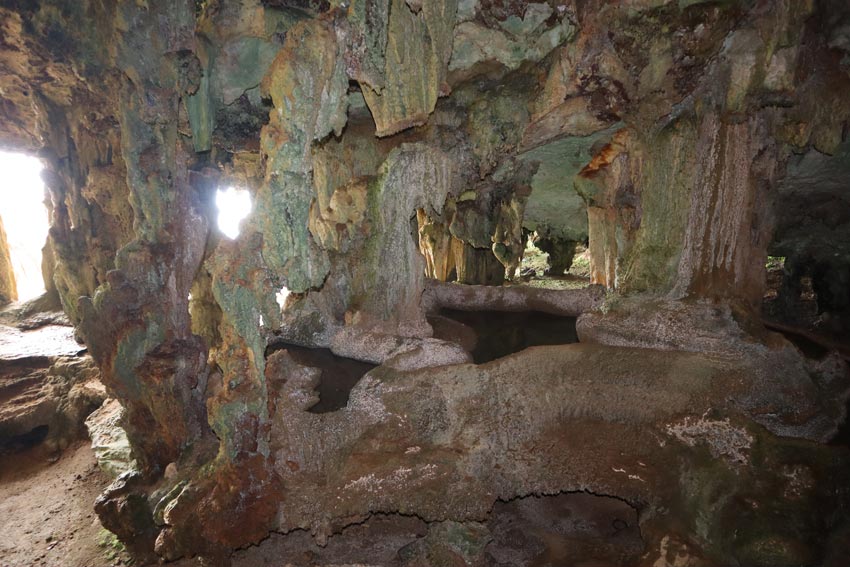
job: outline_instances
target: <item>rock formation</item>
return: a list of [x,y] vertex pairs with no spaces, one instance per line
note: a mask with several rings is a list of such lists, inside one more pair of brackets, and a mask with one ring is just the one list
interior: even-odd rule
[[[205,0],[0,2],[0,147],[37,154],[45,164],[51,216],[45,275],[96,365],[109,396],[119,403],[136,468],[121,475],[95,505],[101,520],[141,561],[201,556],[220,562],[274,532],[297,538],[309,531],[320,548],[390,514],[426,525],[418,539],[393,552],[396,564],[511,565],[530,561],[531,547],[506,552],[502,513],[523,514],[577,492],[612,497],[631,506],[641,531],[626,538],[621,556],[636,565],[838,565],[848,548],[850,453],[829,443],[845,419],[850,385],[846,357],[832,351],[815,358],[764,326],[761,314],[767,254],[786,257],[783,297],[798,300],[802,276],[810,276],[834,342],[850,338],[850,184],[850,6],[841,0],[541,0]],[[579,344],[536,346],[481,365],[471,363],[475,332],[444,315],[446,311],[538,311],[577,319]],[[592,286],[579,290],[538,289],[514,284],[529,237],[550,255],[551,275],[564,275],[579,244],[589,249]],[[329,375],[294,355],[295,347],[328,348],[334,355],[373,364],[337,411],[311,412]],[[234,241],[215,229],[215,191],[231,185],[249,190],[254,208]]]
[[103,402],[106,396],[103,386],[99,381],[99,373],[92,360],[73,339],[73,330],[65,320],[64,325],[46,324],[42,321],[25,320],[16,327],[0,323],[0,423],[0,451],[5,452],[11,448],[22,447],[41,442],[53,454],[85,435],[83,424],[84,419]]
[[15,276],[10,255],[10,251],[2,221],[0,217],[0,305],[5,305],[18,299]]

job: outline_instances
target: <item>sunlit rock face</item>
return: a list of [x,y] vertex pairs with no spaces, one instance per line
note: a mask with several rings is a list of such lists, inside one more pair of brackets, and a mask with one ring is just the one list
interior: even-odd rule
[[4,305],[17,300],[18,296],[14,270],[13,267],[6,233],[2,224],[2,219],[0,219],[0,305]]
[[[119,401],[136,468],[116,481],[95,505],[102,520],[142,561],[204,555],[217,562],[276,531],[293,543],[308,532],[319,547],[398,514],[414,539],[377,539],[398,565],[521,563],[565,554],[549,533],[516,543],[499,519],[505,506],[525,510],[530,497],[586,491],[627,503],[641,529],[600,555],[584,545],[584,565],[615,556],[634,565],[815,565],[846,557],[848,458],[847,449],[826,445],[842,422],[850,383],[845,359],[834,353],[813,360],[761,323],[766,254],[786,255],[791,269],[817,268],[820,299],[839,320],[847,314],[846,290],[847,136],[850,113],[850,7],[839,1],[544,1],[423,0],[120,2],[1,3],[0,148],[37,152],[45,166],[51,224],[45,275],[100,370],[109,395]],[[578,343],[537,346],[478,365],[472,363],[478,332],[440,316],[443,310],[537,312],[577,319]],[[529,240],[549,255],[549,270],[557,276],[570,268],[577,246],[587,246],[593,287],[564,291],[515,285]],[[281,343],[375,365],[349,389],[344,407],[312,412],[332,376]],[[217,228],[216,195],[230,186],[248,191],[252,207],[236,233]]]

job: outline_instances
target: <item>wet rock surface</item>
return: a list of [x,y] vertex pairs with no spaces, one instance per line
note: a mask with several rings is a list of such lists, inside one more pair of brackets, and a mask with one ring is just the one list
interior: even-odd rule
[[22,331],[13,327],[0,326],[0,361],[11,364],[31,360],[35,361],[48,359],[59,356],[75,356],[85,351],[85,347],[78,344],[74,339],[74,327],[50,325],[32,330]]

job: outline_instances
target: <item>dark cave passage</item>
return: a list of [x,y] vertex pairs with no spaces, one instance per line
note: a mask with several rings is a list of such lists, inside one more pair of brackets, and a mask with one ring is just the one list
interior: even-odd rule
[[43,442],[46,439],[49,432],[49,426],[45,425],[39,425],[28,432],[3,439],[0,443],[0,455],[17,453],[36,446]]
[[377,365],[335,355],[330,349],[322,348],[309,348],[283,343],[279,343],[268,346],[265,353],[267,358],[275,352],[285,349],[298,364],[319,369],[322,373],[316,389],[320,398],[318,403],[309,408],[309,412],[318,414],[332,412],[344,408],[347,404],[351,390],[366,373],[373,369]]
[[[576,331],[576,318],[559,316],[536,311],[512,312],[488,311],[465,311],[449,309],[442,309],[439,315],[460,323],[473,330],[477,341],[471,352],[474,363],[480,364],[495,360],[533,346],[568,344],[579,342]],[[457,342],[458,336],[439,336],[440,331],[457,332],[450,330],[447,326],[437,324],[435,328],[435,337]]]
[[[838,429],[834,437],[829,442],[830,445],[837,446],[842,446],[850,448],[850,421],[845,418],[844,422]],[[848,403],[846,410],[850,416],[850,403]]]

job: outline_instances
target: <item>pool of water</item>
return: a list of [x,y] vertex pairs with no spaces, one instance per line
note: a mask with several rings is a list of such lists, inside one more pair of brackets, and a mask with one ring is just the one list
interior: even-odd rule
[[[532,346],[568,344],[578,342],[575,317],[566,317],[534,311],[516,312],[481,311],[466,311],[443,309],[438,315],[461,323],[473,331],[477,339],[475,346],[470,352],[476,364],[488,362],[520,351]],[[461,336],[436,336],[438,338],[455,342],[461,342]],[[441,324],[440,329],[451,329]],[[439,332],[435,325],[435,334]]]

